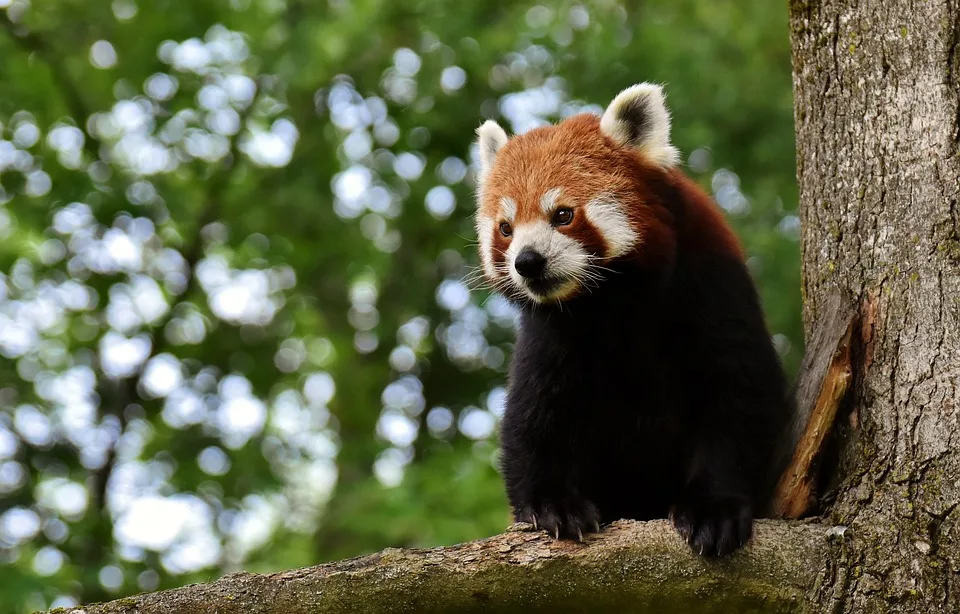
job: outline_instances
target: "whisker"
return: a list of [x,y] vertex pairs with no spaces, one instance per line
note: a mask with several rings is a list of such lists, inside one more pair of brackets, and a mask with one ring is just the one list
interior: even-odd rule
[[591,255],[587,255],[587,266],[590,268],[604,271],[621,275],[622,271],[618,271],[609,267],[603,266],[598,264],[594,261],[600,261],[604,260],[600,257]]

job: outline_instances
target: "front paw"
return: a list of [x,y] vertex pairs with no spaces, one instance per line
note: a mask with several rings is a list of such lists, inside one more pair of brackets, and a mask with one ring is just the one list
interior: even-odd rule
[[752,537],[753,517],[751,506],[743,502],[734,500],[714,500],[706,499],[680,502],[671,509],[670,517],[674,526],[681,536],[695,551],[704,556],[723,556],[733,552],[745,545]]
[[517,521],[532,523],[535,529],[543,529],[558,539],[563,538],[576,539],[583,542],[584,536],[592,532],[600,533],[600,516],[596,506],[591,502],[583,499],[569,498],[539,504],[523,506],[518,512],[516,516]]

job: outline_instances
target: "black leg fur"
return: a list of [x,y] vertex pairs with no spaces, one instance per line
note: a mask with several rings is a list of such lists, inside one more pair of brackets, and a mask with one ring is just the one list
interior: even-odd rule
[[670,517],[681,536],[702,555],[725,555],[744,545],[751,538],[753,518],[765,508],[771,485],[765,480],[775,456],[775,444],[790,415],[785,378],[768,333],[752,281],[743,264],[732,258],[716,257],[678,260],[667,283],[658,275],[620,264],[596,292],[567,302],[562,309],[524,309],[512,366],[506,412],[502,426],[502,468],[509,498],[518,520],[529,521],[559,537],[575,538],[617,518],[648,519]]

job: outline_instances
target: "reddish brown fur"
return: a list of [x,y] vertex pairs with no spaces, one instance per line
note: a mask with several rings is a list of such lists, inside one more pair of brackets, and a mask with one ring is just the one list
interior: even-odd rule
[[[558,203],[576,210],[601,193],[610,194],[621,204],[640,240],[633,253],[624,257],[652,265],[660,264],[672,257],[677,241],[676,233],[683,236],[694,250],[720,250],[742,257],[742,251],[736,237],[726,223],[720,210],[703,190],[677,169],[666,170],[646,160],[640,153],[617,145],[599,130],[599,116],[585,113],[573,116],[556,125],[539,127],[510,139],[497,154],[497,161],[488,178],[479,209],[480,214],[495,219],[493,234],[494,262],[501,267],[510,239],[502,236],[498,227],[503,218],[500,209],[500,199],[507,196],[517,202],[516,226],[545,216],[540,207],[540,198],[548,190],[559,187],[563,191]],[[556,229],[574,238],[591,253],[604,254],[603,236],[580,213],[571,224]],[[675,230],[669,205],[663,201],[664,187],[685,202],[683,219]]]
[[498,228],[501,218],[496,217],[497,222],[492,229],[493,235],[492,248],[493,252],[492,257],[493,262],[500,276],[506,275],[505,267],[506,253],[510,243],[510,238],[504,237]]
[[737,256],[741,261],[744,257],[740,241],[726,221],[720,209],[709,195],[704,192],[698,185],[679,170],[675,169],[669,172],[670,179],[686,204],[684,224],[679,229],[690,241],[690,246],[696,249],[715,251]]

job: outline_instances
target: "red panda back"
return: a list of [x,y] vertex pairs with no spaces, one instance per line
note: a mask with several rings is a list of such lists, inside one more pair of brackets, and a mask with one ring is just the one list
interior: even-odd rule
[[684,207],[684,217],[676,229],[680,241],[685,244],[687,249],[694,249],[702,253],[730,255],[743,261],[744,255],[741,243],[726,219],[720,207],[710,195],[694,181],[677,168],[669,172],[669,180],[673,185]]

